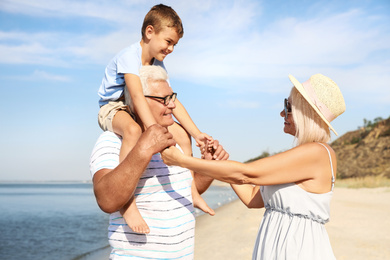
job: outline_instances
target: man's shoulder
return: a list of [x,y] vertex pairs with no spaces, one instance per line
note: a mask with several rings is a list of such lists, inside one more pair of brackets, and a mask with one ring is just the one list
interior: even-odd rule
[[119,151],[122,144],[122,140],[121,137],[112,132],[108,131],[105,131],[99,136],[93,148],[91,158],[95,158],[100,157],[105,154],[108,154],[108,152],[111,154],[118,154],[119,156]]
[[109,131],[104,131],[106,132],[101,133],[97,140],[96,145],[103,143],[101,142],[105,142],[118,143],[120,146],[122,141],[122,140],[121,136],[118,135],[113,132]]
[[116,167],[119,163],[119,155],[121,144],[121,137],[112,132],[107,131],[100,134],[96,142],[91,155],[90,160],[90,172],[92,176],[98,171],[102,169],[112,169]]

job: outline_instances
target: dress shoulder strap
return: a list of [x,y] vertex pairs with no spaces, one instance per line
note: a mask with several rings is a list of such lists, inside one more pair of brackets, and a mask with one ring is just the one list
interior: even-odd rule
[[330,152],[328,148],[324,144],[320,143],[317,143],[321,145],[327,150],[329,157],[331,167],[332,177],[332,184],[331,189],[333,192],[335,182],[335,178],[333,168],[332,160]]

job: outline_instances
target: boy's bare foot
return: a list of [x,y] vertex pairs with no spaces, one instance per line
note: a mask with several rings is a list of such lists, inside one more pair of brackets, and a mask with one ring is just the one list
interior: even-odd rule
[[208,206],[208,205],[200,195],[198,196],[193,196],[193,203],[194,207],[195,207],[212,216],[216,215],[215,214],[214,210]]
[[121,215],[122,213],[123,217],[128,225],[133,231],[137,233],[146,234],[150,233],[150,230],[147,224],[139,212],[136,208],[129,207],[128,209],[123,212],[121,210]]

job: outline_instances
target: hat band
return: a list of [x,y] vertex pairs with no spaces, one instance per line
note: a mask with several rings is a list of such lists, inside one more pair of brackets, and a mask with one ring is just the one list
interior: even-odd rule
[[319,100],[310,82],[310,80],[305,81],[302,85],[308,94],[314,104],[319,110],[326,119],[330,122],[337,117],[328,109],[328,107]]

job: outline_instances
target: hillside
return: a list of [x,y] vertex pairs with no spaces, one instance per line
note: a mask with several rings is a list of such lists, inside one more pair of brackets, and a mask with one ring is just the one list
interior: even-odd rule
[[358,130],[349,132],[340,137],[331,144],[337,155],[338,163],[337,174],[338,178],[361,177],[369,175],[383,175],[390,179],[390,118],[379,121],[374,124],[369,124]]

